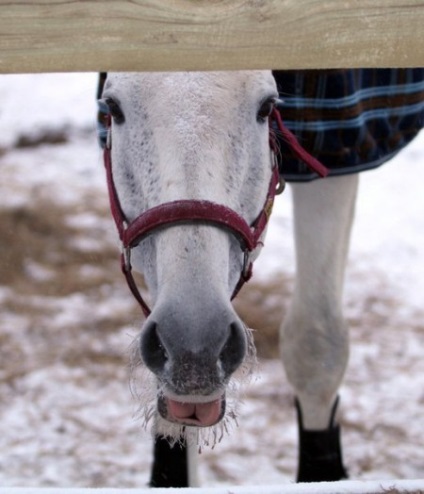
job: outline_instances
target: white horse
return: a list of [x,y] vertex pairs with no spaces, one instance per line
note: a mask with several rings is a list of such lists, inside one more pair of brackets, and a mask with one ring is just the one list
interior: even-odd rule
[[[149,73],[109,74],[102,95],[112,118],[107,155],[109,183],[113,213],[125,245],[122,263],[131,287],[148,316],[141,333],[140,352],[145,365],[154,375],[158,417],[151,486],[184,486],[197,483],[192,461],[197,451],[182,440],[177,444],[167,441],[172,434],[179,439],[192,427],[210,427],[237,412],[226,407],[226,398],[233,376],[244,361],[253,361],[250,335],[231,305],[231,298],[262,245],[264,225],[249,238],[251,227],[259,217],[264,224],[273,181],[275,164],[269,144],[268,120],[279,96],[270,70],[214,73]],[[300,439],[298,480],[336,480],[346,476],[342,461],[336,412],[338,391],[347,365],[349,341],[341,305],[344,272],[357,188],[357,174],[293,185],[297,258],[297,277],[292,305],[281,327],[281,351],[285,369],[297,399]],[[150,295],[150,308],[139,294],[131,274],[131,265],[143,273]]]

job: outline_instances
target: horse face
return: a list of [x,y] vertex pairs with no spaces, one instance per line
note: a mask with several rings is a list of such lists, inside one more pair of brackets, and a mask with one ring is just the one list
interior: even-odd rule
[[[250,71],[246,72],[194,73],[147,73],[109,74],[103,95],[112,113],[112,157],[114,181],[121,206],[129,221],[134,220],[140,213],[158,205],[181,199],[206,200],[229,207],[251,224],[262,209],[269,185],[271,170],[267,114],[277,96],[276,86],[271,72]],[[155,232],[133,249],[133,261],[136,268],[143,273],[153,302],[152,311],[143,328],[141,338],[141,355],[148,368],[157,376],[159,384],[158,410],[164,419],[184,425],[211,426],[222,418],[225,408],[225,388],[231,376],[245,358],[248,341],[246,328],[233,310],[230,299],[242,271],[243,257],[239,242],[231,232],[213,226],[198,224],[173,225]]]

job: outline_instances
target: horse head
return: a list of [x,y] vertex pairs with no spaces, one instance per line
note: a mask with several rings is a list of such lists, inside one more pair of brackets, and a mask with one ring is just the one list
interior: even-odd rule
[[[123,219],[119,228],[123,237],[132,229],[126,248],[133,266],[143,274],[152,300],[140,338],[141,359],[157,378],[158,411],[163,418],[180,426],[211,426],[220,421],[225,413],[225,390],[233,374],[241,365],[251,344],[249,333],[231,305],[231,299],[260,243],[248,245],[253,225],[263,211],[273,174],[273,161],[270,149],[268,119],[278,95],[274,79],[269,71],[204,73],[117,73],[108,75],[102,97],[111,116],[109,144],[111,189],[115,205]],[[151,224],[146,226],[147,216]]]

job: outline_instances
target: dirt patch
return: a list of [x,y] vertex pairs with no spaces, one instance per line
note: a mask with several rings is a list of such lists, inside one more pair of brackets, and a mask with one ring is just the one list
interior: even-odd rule
[[[79,291],[84,292],[104,283],[111,283],[117,278],[119,271],[117,260],[117,250],[102,228],[80,229],[69,225],[68,220],[70,212],[46,200],[40,200],[32,203],[31,207],[27,206],[0,211],[0,278],[2,283],[22,294],[53,295],[60,296]],[[78,248],[78,241],[82,237],[87,245],[91,240],[93,248]],[[91,276],[84,275],[83,266],[92,266]],[[100,219],[104,218],[103,212],[93,211]]]
[[28,148],[34,148],[43,145],[58,145],[67,143],[69,140],[69,129],[65,127],[64,128],[54,129],[40,129],[37,133],[27,134],[21,134],[16,140],[13,147],[17,149]]
[[292,280],[282,274],[275,276],[266,283],[252,280],[245,286],[237,298],[234,303],[236,310],[248,327],[254,329],[254,337],[259,357],[266,358],[279,358],[279,328],[287,308],[290,299],[292,287]]

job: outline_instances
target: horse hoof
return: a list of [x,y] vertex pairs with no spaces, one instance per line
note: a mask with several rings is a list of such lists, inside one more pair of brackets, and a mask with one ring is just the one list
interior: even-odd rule
[[302,416],[300,405],[296,399],[296,406],[298,415],[299,433],[299,462],[297,482],[309,482],[338,481],[349,477],[343,463],[340,436],[340,427],[333,423],[336,409],[338,404],[338,399],[334,406],[330,423],[328,428],[323,430],[306,430],[303,426]]

